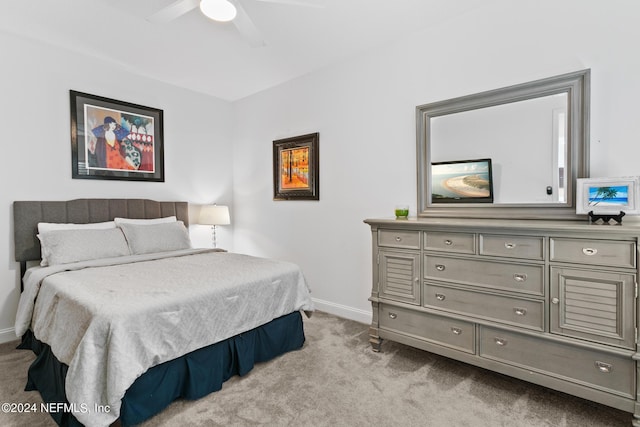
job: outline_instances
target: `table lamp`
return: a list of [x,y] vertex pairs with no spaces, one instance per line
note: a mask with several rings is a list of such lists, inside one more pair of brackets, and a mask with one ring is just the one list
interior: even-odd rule
[[211,225],[212,231],[212,237],[213,247],[217,248],[216,235],[216,225],[226,225],[230,224],[230,215],[228,206],[212,204],[214,205],[203,205],[201,208],[198,223],[204,225]]

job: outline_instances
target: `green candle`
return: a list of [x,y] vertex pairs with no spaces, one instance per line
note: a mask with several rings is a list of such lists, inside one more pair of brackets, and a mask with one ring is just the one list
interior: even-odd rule
[[407,219],[409,212],[409,207],[405,205],[400,205],[395,207],[395,215],[397,219]]

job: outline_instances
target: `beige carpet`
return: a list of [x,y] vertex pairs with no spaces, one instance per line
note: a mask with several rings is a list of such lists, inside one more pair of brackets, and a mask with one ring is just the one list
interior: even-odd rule
[[[258,365],[244,378],[235,377],[225,383],[222,390],[197,401],[179,401],[143,425],[147,427],[156,426],[453,426],[459,427],[500,426],[510,427],[557,426],[596,427],[631,426],[632,418],[630,414],[392,342],[385,341],[382,353],[373,353],[368,343],[367,326],[317,311],[311,319],[305,319],[306,342],[303,349],[286,354],[272,361]],[[41,402],[38,392],[22,392],[26,379],[26,370],[33,357],[28,351],[14,350],[15,343],[0,345],[0,402]],[[49,426],[54,424],[47,413],[11,414],[0,413],[0,426]]]

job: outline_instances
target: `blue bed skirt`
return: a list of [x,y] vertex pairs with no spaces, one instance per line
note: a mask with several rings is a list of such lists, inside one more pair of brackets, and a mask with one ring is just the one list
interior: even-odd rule
[[[124,427],[138,424],[160,412],[175,400],[181,398],[194,400],[221,389],[223,382],[235,375],[244,375],[252,369],[255,363],[264,362],[284,353],[301,348],[305,340],[301,312],[295,312],[276,319],[262,326],[215,344],[197,350],[178,358],[153,367],[135,381],[122,399],[120,422]],[[67,403],[65,391],[65,380],[68,366],[58,361],[48,345],[37,340],[30,330],[22,337],[22,342],[17,348],[31,350],[36,354],[36,358],[29,368],[27,384],[25,390],[38,390],[46,403]],[[65,427],[82,426],[71,413],[58,412],[50,414],[58,425]]]

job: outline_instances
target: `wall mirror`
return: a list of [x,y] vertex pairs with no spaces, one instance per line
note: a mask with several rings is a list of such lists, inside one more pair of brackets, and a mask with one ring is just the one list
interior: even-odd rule
[[[418,176],[418,217],[528,218],[535,219],[576,219],[575,202],[576,178],[588,177],[589,159],[589,99],[590,69],[480,93],[423,105],[416,107]],[[490,160],[490,171],[483,170],[474,159]],[[454,164],[456,168],[443,168],[441,164]],[[482,197],[484,191],[492,197]]]

